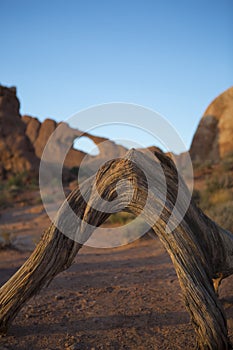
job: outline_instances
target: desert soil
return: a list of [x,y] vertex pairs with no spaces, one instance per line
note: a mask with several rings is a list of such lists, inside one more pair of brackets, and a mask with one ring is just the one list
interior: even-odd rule
[[[14,321],[7,336],[0,338],[0,350],[7,349],[30,349],[34,350],[77,349],[83,350],[154,349],[188,349],[195,349],[195,335],[183,302],[181,290],[171,260],[157,237],[153,239],[141,239],[129,245],[112,249],[100,249],[88,247],[83,247],[70,268],[56,277],[48,287],[44,289],[24,306]],[[24,203],[19,203],[14,208],[6,209],[0,213],[0,229],[6,233],[10,232],[17,249],[5,249],[0,251],[0,286],[20,267],[30,254],[30,251],[42,232],[50,224],[41,204],[28,205]],[[233,294],[232,287],[233,277],[223,281],[220,291],[220,296],[226,311],[231,341],[233,341]]]

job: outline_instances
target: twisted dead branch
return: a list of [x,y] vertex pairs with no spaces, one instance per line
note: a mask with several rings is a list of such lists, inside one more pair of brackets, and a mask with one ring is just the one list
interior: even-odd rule
[[[138,151],[133,150],[128,152],[125,158],[107,162],[98,172],[96,177],[91,177],[71,193],[60,209],[57,215],[56,224],[52,224],[42,237],[35,250],[24,264],[0,289],[0,332],[4,333],[25,303],[45,286],[59,273],[69,267],[78,251],[91,235],[95,228],[99,226],[108,218],[110,210],[119,211],[127,211],[137,215],[141,215],[162,241],[172,260],[183,292],[185,303],[197,335],[198,348],[202,350],[231,349],[227,332],[227,327],[225,314],[213,285],[213,278],[217,287],[219,281],[233,273],[233,235],[220,227],[207,217],[192,201],[181,222],[176,226],[176,216],[172,218],[171,214],[175,204],[178,212],[182,212],[182,207],[188,199],[188,189],[178,174],[173,162],[167,157],[159,152],[155,154],[160,162]],[[176,203],[179,180],[182,191],[182,200]],[[77,220],[71,220],[70,207],[77,216]],[[176,227],[171,231],[167,230],[167,224],[174,224]],[[163,199],[163,193],[166,193],[165,205]],[[146,174],[141,169],[147,169]],[[159,211],[159,218],[155,220]],[[162,166],[163,176],[160,170]],[[166,180],[164,184],[163,175]]]

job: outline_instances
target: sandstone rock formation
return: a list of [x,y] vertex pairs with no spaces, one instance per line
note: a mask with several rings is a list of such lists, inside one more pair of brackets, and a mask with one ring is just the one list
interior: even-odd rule
[[[84,165],[84,172],[87,176],[91,175],[107,160],[125,156],[126,148],[113,142],[106,138],[95,136],[70,127],[65,123],[58,123],[51,119],[46,119],[42,123],[36,118],[26,115],[21,117],[19,113],[19,102],[16,95],[16,88],[7,88],[0,85],[0,178],[6,178],[11,175],[21,173],[25,171],[32,173],[38,172],[39,166],[39,161],[49,138],[56,130],[53,148],[53,162],[58,163],[62,158],[64,154],[64,149],[69,149],[65,157],[64,166],[66,169],[79,168],[80,164]],[[212,102],[203,115],[193,139],[190,151],[191,158],[194,162],[199,163],[208,160],[216,163],[233,150],[233,143],[232,139],[233,131],[233,87],[232,87],[219,96]],[[97,146],[100,152],[97,156],[92,156],[73,147],[74,141],[81,136],[89,137]],[[180,168],[185,168],[187,154],[173,156]],[[149,148],[153,152],[153,147]]]
[[[26,115],[21,117],[23,121],[26,125],[26,134],[30,140],[33,146],[36,156],[41,159],[43,152],[49,138],[58,126],[58,123],[51,119],[45,119],[42,123],[36,118]],[[56,144],[54,156],[54,160],[59,160],[61,148],[61,145],[64,144],[69,146],[70,150],[67,155],[65,165],[66,167],[71,168],[80,164],[86,153],[76,150],[72,147],[73,141],[82,133],[78,131],[71,128],[66,124],[62,122],[62,129],[57,136],[56,140]]]
[[[65,149],[69,150],[66,155],[64,165],[65,169],[71,169],[74,167],[79,167],[85,157],[85,165],[88,169],[88,176],[96,170],[102,163],[111,158],[115,158],[123,156],[127,152],[125,148],[105,138],[94,136],[76,129],[70,128],[68,124],[64,123],[58,123],[51,119],[47,119],[41,123],[38,119],[27,115],[21,117],[19,110],[20,105],[16,93],[16,87],[9,88],[0,86],[0,178],[4,179],[15,174],[26,172],[34,175],[38,173],[39,163],[48,140],[55,130],[58,130],[53,146],[53,159],[54,163],[59,162],[62,158]],[[98,156],[92,156],[73,147],[74,140],[81,136],[85,136],[89,138],[98,146],[99,152]]]
[[39,162],[35,154],[30,141],[25,133],[25,125],[23,122],[19,113],[19,109],[20,105],[16,95],[16,87],[8,88],[0,86],[0,178],[6,178],[15,174],[25,172],[29,172],[35,174],[38,168]]
[[233,131],[233,87],[231,87],[216,98],[209,106],[206,110],[199,124],[191,145],[190,152],[191,157],[194,162],[202,162],[208,160],[213,162],[217,162],[224,158],[228,153],[233,152],[233,137],[232,139]]
[[[65,158],[64,165],[67,168],[79,167],[85,157],[85,165],[88,164],[88,168],[96,169],[102,163],[111,158],[115,158],[123,156],[126,152],[126,148],[111,141],[106,138],[95,136],[70,127],[67,123],[57,123],[51,119],[47,119],[41,123],[38,119],[28,116],[23,116],[22,119],[26,126],[26,134],[32,143],[35,153],[38,158],[41,158],[45,147],[50,136],[53,134],[53,158],[54,162],[59,162],[62,158],[64,148],[69,150]],[[87,137],[90,139],[96,144],[99,150],[99,154],[96,156],[92,156],[74,148],[73,144],[76,139],[83,136]],[[54,133],[55,129],[57,133]]]

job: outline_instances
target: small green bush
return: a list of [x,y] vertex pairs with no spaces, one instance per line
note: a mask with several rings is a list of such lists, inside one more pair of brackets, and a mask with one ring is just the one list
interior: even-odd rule
[[26,178],[26,177],[25,173],[21,173],[10,177],[7,182],[7,184],[8,188],[12,187],[16,187],[20,188],[25,186]]
[[16,175],[12,175],[8,180],[0,181],[0,208],[3,209],[13,205],[12,204],[17,195],[23,191],[21,190],[33,190],[38,189],[38,179],[34,177],[30,177],[27,172],[23,172]]
[[7,188],[10,189],[13,187],[16,191],[17,188],[18,190],[23,189],[34,189],[38,188],[38,179],[34,177],[32,177],[26,171],[15,175],[13,175],[7,180],[6,185]]
[[134,219],[135,217],[134,215],[126,212],[118,212],[120,213],[115,213],[111,214],[109,218],[106,221],[106,223],[113,224],[117,224],[124,225],[128,223]]

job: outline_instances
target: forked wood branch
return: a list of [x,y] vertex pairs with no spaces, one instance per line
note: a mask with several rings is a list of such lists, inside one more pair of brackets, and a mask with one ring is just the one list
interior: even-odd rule
[[[69,267],[78,251],[91,235],[95,227],[99,226],[108,218],[110,210],[119,211],[127,211],[137,215],[141,214],[161,240],[172,259],[182,290],[186,306],[196,332],[199,350],[223,350],[232,348],[229,341],[225,314],[213,285],[213,278],[217,281],[228,276],[233,273],[233,234],[221,228],[211,220],[191,201],[183,218],[176,228],[169,232],[166,228],[172,217],[171,215],[174,205],[180,214],[184,205],[188,200],[189,196],[187,187],[179,176],[173,162],[166,155],[159,153],[155,153],[156,157],[150,157],[138,151],[132,150],[126,154],[125,158],[110,161],[100,168],[96,176],[88,179],[72,192],[62,206],[57,214],[56,225],[52,224],[44,234],[34,251],[24,264],[0,289],[0,332],[4,333],[25,303],[45,286],[59,273]],[[176,203],[178,186],[182,189],[182,200]],[[70,207],[77,216],[77,220],[72,219]],[[166,193],[165,205],[163,199],[163,193]],[[173,225],[177,218],[172,218]],[[161,166],[164,171],[161,175]]]

